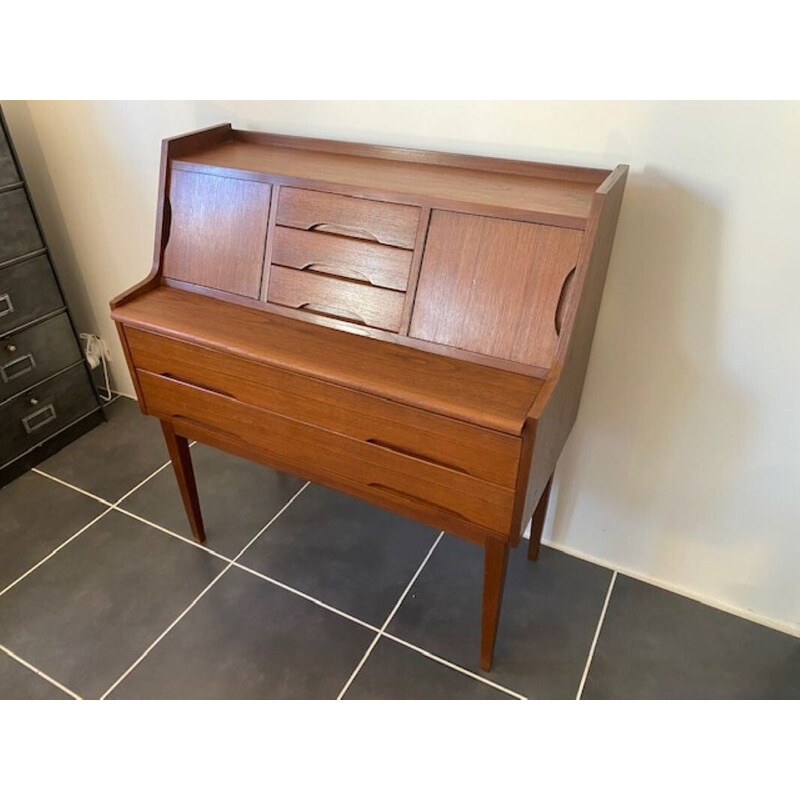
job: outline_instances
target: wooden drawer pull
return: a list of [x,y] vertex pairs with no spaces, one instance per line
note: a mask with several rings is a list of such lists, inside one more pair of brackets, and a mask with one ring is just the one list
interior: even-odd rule
[[420,454],[409,449],[401,448],[378,439],[372,438],[365,440],[371,444],[396,453],[424,461],[457,472],[467,475],[471,474],[462,468],[444,461],[436,459]]
[[557,303],[554,321],[556,334],[560,336],[564,316],[570,295],[576,272],[576,267],[573,267],[564,280]]
[[169,372],[160,373],[163,377],[171,379],[192,387],[196,388],[234,399],[238,399],[234,395],[224,390],[208,386],[198,382],[184,378]]
[[468,520],[465,516],[456,511],[435,503],[421,499],[415,496],[387,486],[379,483],[368,483],[369,487],[413,502],[419,505],[424,506],[436,511],[443,512],[461,519]]
[[364,239],[376,242],[380,242],[379,238],[365,229],[347,226],[324,223],[318,223],[309,227],[308,230],[322,232],[330,234],[355,238]]
[[311,312],[328,316],[342,319],[366,326],[367,324],[364,319],[354,312],[347,310],[310,303],[305,303],[298,306],[297,308]]
[[331,266],[317,262],[310,262],[298,268],[299,270],[333,276],[354,282],[376,286],[380,286],[368,278],[363,272],[351,267],[343,267]]
[[195,427],[207,430],[212,433],[219,434],[242,441],[244,441],[242,437],[235,433],[226,429],[209,424],[210,423],[201,422],[191,417],[180,414],[174,414],[170,416],[176,421],[183,422]]

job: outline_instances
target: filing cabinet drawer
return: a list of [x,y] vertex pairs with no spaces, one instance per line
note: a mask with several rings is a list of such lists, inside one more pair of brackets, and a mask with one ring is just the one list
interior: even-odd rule
[[306,231],[278,226],[275,230],[275,238],[272,259],[273,263],[281,266],[321,272],[371,284],[375,286],[402,291],[407,289],[412,256],[412,252],[365,241],[311,231]]
[[414,249],[420,213],[417,207],[302,189],[283,187],[280,191],[278,203],[277,220],[278,225],[308,230],[315,230],[374,241],[382,244],[408,249]]
[[64,302],[49,261],[46,255],[41,256],[0,269],[0,335],[12,329],[20,327],[64,307]]
[[81,360],[81,354],[66,313],[64,313],[19,332],[0,339],[0,402],[51,376],[55,373]]
[[10,146],[4,132],[2,125],[0,125],[0,188],[21,181],[12,155]]
[[3,463],[10,461],[92,411],[98,407],[96,398],[83,365],[78,365],[0,406],[0,451]]
[[512,490],[479,481],[467,475],[359,440],[341,435],[242,403],[228,396],[140,370],[137,375],[148,412],[156,416],[208,429],[212,433],[230,437],[274,455],[277,459],[345,481],[362,490],[386,495],[458,518],[480,527],[501,533],[508,533],[511,521],[514,494]]
[[37,251],[44,247],[36,222],[24,190],[20,188],[0,193],[0,263]]
[[521,446],[519,438],[288,371],[183,342],[125,327],[125,335],[135,368],[171,377],[225,394],[233,399],[322,427],[332,431],[448,468],[487,482],[511,488],[515,485]]
[[349,321],[375,328],[397,332],[400,328],[405,300],[404,293],[347,280],[273,265],[270,270],[268,293],[269,302]]

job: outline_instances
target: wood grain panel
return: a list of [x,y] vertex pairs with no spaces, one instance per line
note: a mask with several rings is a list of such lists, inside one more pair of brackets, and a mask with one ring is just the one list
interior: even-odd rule
[[469,476],[412,458],[248,405],[223,395],[140,370],[139,379],[149,412],[163,419],[180,419],[209,427],[224,434],[235,436],[281,458],[315,464],[317,469],[345,477],[351,482],[407,497],[461,517],[470,522],[504,534],[509,529],[513,502],[513,491],[479,481]]
[[412,252],[361,240],[355,240],[344,237],[283,227],[275,228],[272,257],[273,264],[300,269],[307,269],[370,283],[376,286],[403,291],[407,289],[412,257]]
[[268,184],[182,171],[173,169],[170,178],[171,224],[163,261],[163,274],[168,277],[253,298],[259,295],[271,191]]
[[244,403],[326,428],[333,431],[471,475],[481,480],[511,488],[515,485],[520,449],[520,439],[356,391],[244,359],[133,329],[127,329],[127,338],[131,361],[136,369],[164,375],[226,394]]
[[539,379],[437,354],[419,351],[391,343],[362,337],[205,296],[161,286],[116,308],[111,314],[115,320],[133,328],[138,328],[253,360],[495,430],[518,435],[543,382]]
[[544,368],[551,366],[558,342],[556,319],[562,288],[578,257],[582,233],[576,230],[434,210],[426,243],[409,333],[412,337]]
[[235,139],[203,148],[180,161],[189,168],[239,170],[321,187],[326,184],[337,192],[351,186],[360,192],[371,191],[382,196],[393,195],[411,203],[422,205],[466,206],[471,213],[480,209],[505,215],[509,211],[516,211],[526,217],[574,227],[584,227],[588,217],[594,192],[608,172],[593,171],[587,176],[563,168],[564,178],[557,178],[559,166],[549,165],[549,176],[516,174],[502,168],[496,169],[492,159],[462,157],[459,167],[446,164],[399,162],[370,156],[267,145]]
[[369,326],[396,332],[400,328],[404,303],[403,293],[338,278],[283,267],[273,264],[270,270],[268,300],[273,303],[362,323]]
[[367,200],[330,193],[283,187],[279,196],[277,221],[279,225],[307,230],[314,229],[332,231],[353,237],[413,250],[419,219],[420,209],[413,206]]

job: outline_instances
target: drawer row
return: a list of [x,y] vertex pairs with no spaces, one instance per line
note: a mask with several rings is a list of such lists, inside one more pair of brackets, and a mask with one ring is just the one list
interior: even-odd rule
[[293,188],[280,188],[268,276],[267,300],[277,305],[343,320],[370,327],[397,332],[401,326],[421,210],[415,207]]
[[195,436],[222,439],[234,445],[253,447],[280,466],[354,490],[359,496],[388,501],[439,520],[442,527],[455,524],[506,536],[510,530],[520,453],[520,439],[273,367],[126,327],[125,334],[146,412],[192,428]]

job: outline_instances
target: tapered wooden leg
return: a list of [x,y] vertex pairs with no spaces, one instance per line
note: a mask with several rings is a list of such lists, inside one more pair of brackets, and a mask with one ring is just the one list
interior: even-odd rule
[[162,420],[161,426],[190,526],[195,539],[199,544],[206,540],[193,469],[188,441],[185,437],[176,435],[173,425]]
[[504,587],[509,548],[507,544],[495,539],[487,538],[485,545],[485,558],[480,663],[481,670],[487,671],[491,670]]
[[528,552],[528,558],[531,560],[537,560],[538,556],[543,527],[545,521],[553,478],[552,475],[541,496],[533,515],[532,520]]

